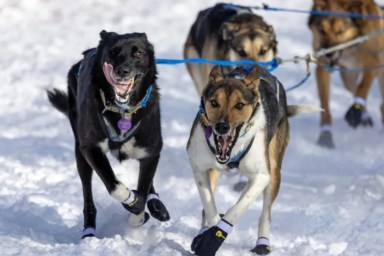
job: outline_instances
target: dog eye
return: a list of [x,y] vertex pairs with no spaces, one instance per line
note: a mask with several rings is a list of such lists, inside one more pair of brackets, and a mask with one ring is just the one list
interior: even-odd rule
[[212,107],[218,107],[219,104],[218,103],[216,100],[211,100],[210,102]]
[[267,51],[264,49],[260,49],[259,54],[260,55],[262,56],[266,54]]
[[244,109],[242,108],[246,105],[242,103],[237,103],[235,106],[235,108],[239,110]]
[[244,50],[241,50],[237,51],[237,52],[240,57],[246,57],[247,55],[247,54]]
[[116,49],[112,49],[110,52],[110,55],[115,56],[117,56],[119,53],[120,52]]

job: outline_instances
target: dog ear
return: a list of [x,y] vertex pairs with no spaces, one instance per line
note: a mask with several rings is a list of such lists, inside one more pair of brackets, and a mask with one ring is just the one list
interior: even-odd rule
[[109,36],[113,35],[117,35],[117,33],[113,32],[107,32],[106,30],[102,30],[100,33],[100,38],[103,40],[107,39]]
[[372,0],[348,0],[350,1],[343,0],[342,3],[345,6],[347,6],[347,11],[354,13],[356,13],[366,15],[374,15],[378,12],[374,10],[376,6],[375,2]]
[[238,31],[240,27],[239,24],[230,22],[226,22],[224,23],[223,23],[220,29],[221,38],[225,41],[229,41],[233,39],[234,35],[234,32]]
[[334,1],[332,0],[314,0],[314,2],[313,9],[317,11],[322,11],[328,8],[329,1]]
[[146,33],[135,33],[138,37],[145,40],[146,41],[148,41]]
[[209,83],[216,83],[222,80],[223,80],[224,77],[222,71],[221,67],[217,65],[215,65],[212,69],[209,75]]
[[255,65],[256,66],[252,66],[247,75],[242,78],[242,82],[249,88],[253,90],[256,90],[260,82],[259,67]]
[[100,37],[101,39],[105,39],[108,35],[108,32],[106,30],[102,30],[100,33]]

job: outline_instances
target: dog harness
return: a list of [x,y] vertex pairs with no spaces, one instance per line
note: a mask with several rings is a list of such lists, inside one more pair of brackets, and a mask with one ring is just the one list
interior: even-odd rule
[[[152,83],[147,90],[146,94],[142,100],[135,106],[130,110],[127,108],[122,108],[118,106],[112,104],[106,100],[104,93],[101,89],[100,94],[104,107],[104,109],[99,117],[103,129],[108,138],[108,145],[111,150],[118,149],[125,143],[131,139],[135,134],[137,130],[141,123],[140,120],[133,128],[130,121],[130,117],[142,108],[145,108],[150,97],[152,90]],[[109,111],[121,114],[122,118],[118,121],[118,126],[122,132],[120,135],[118,134],[113,126],[104,115],[105,111]]]

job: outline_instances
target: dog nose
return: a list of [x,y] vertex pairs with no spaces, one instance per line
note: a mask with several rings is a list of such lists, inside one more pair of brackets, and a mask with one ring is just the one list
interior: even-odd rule
[[223,121],[216,123],[215,128],[215,129],[218,134],[220,134],[224,135],[224,134],[228,133],[228,132],[230,128],[228,123],[224,121]]
[[123,77],[128,76],[129,72],[128,68],[122,67],[120,67],[116,69],[116,74],[121,77]]

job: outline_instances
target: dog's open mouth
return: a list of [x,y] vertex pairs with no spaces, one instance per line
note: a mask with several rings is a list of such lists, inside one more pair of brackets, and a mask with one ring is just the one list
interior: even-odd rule
[[233,131],[228,134],[224,135],[222,135],[214,133],[214,139],[216,151],[216,157],[217,161],[221,164],[225,164],[229,161],[231,156],[231,152],[236,142],[243,124],[240,124],[237,128],[233,129]]
[[135,81],[135,76],[132,76],[128,78],[122,79],[117,78],[114,73],[113,67],[112,65],[105,62],[103,66],[103,71],[106,78],[109,83],[113,88],[115,93],[115,99],[118,104],[124,104],[128,103],[130,95],[134,87]]

